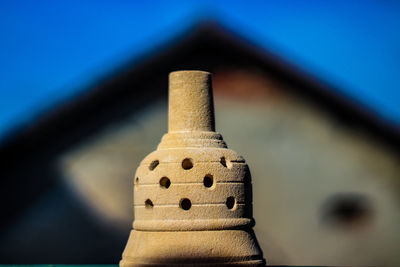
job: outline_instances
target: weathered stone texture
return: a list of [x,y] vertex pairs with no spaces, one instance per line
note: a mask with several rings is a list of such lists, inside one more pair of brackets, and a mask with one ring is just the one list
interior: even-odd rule
[[242,157],[227,147],[220,134],[215,132],[215,124],[210,73],[199,71],[179,71],[170,74],[169,113],[169,131],[163,138],[157,150],[146,157],[141,163],[135,175],[134,203],[135,219],[132,231],[120,263],[120,267],[147,266],[155,266],[175,264],[187,266],[226,266],[230,265],[253,266],[264,266],[265,262],[253,231],[251,180],[249,168]]

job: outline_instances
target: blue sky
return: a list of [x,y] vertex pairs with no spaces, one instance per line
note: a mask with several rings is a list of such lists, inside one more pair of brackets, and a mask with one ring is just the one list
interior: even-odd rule
[[224,26],[309,73],[328,83],[339,87],[342,92],[367,106],[383,117],[400,125],[400,1],[218,1],[214,0],[196,1],[192,0],[180,1],[41,1],[12,1],[2,0],[0,7],[0,136],[13,127],[33,119],[45,109],[79,93],[83,88],[129,59],[137,57],[184,31],[203,18],[214,18]]

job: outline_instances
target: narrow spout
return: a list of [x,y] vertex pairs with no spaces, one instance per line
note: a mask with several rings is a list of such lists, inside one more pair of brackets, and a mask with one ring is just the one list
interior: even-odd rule
[[212,82],[210,73],[202,71],[176,71],[169,74],[169,111],[168,132],[204,131],[215,132],[215,125],[214,108],[212,90]]

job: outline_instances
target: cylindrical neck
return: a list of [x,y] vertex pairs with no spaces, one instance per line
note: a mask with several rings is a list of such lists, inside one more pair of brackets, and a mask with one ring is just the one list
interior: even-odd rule
[[210,73],[201,71],[176,71],[169,74],[169,113],[168,132],[206,131],[215,131],[215,124],[213,100],[212,92],[211,75]]

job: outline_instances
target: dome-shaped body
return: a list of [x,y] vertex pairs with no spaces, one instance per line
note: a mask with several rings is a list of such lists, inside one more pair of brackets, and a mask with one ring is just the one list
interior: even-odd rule
[[[134,197],[134,205],[135,219],[132,231],[120,265],[124,267],[139,266],[161,266],[165,265],[212,266],[238,265],[261,266],[266,265],[253,231],[251,177],[249,169],[243,158],[232,150],[228,149],[220,134],[214,132],[214,118],[213,114],[210,75],[204,72],[190,71],[172,73],[170,77],[170,119],[169,132],[163,138],[157,150],[149,155],[142,161],[135,174]],[[171,96],[179,91],[179,99],[188,101],[192,97],[192,102],[177,106],[171,104]],[[175,117],[186,117],[183,121],[177,121]],[[202,112],[198,107],[209,108]],[[171,83],[172,75],[178,76]],[[170,120],[173,113],[174,119]]]
[[[243,158],[231,150],[224,148],[174,148],[172,154],[170,149],[161,149],[152,153],[143,160],[136,173],[134,201],[135,209],[135,216],[134,229],[147,231],[158,230],[168,231],[185,230],[212,230],[231,229],[246,226],[252,226],[251,185],[250,172]],[[182,206],[182,200],[191,206],[189,207]]]

